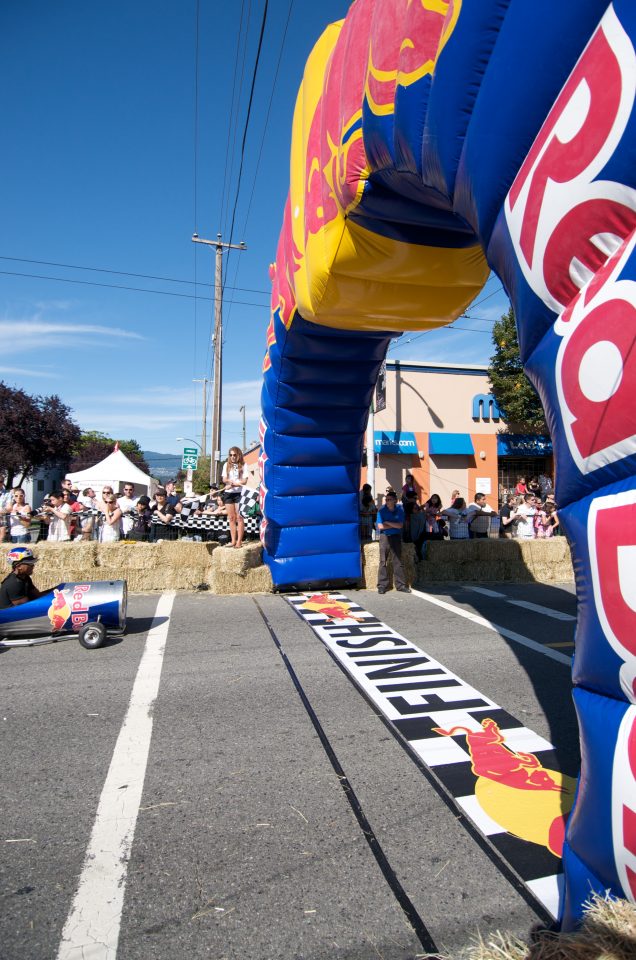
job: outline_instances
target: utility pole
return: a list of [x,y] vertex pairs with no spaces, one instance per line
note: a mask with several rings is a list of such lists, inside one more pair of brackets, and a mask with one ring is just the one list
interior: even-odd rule
[[245,406],[241,406],[238,411],[242,413],[242,449],[244,453],[246,449],[246,410]]
[[235,249],[243,252],[246,248],[244,241],[237,245],[223,242],[219,233],[215,241],[201,238],[195,233],[192,238],[193,242],[216,247],[215,272],[215,318],[213,340],[213,395],[210,479],[211,483],[218,483],[221,478],[221,424],[222,402],[222,341],[223,337],[222,322],[222,261],[223,249]]
[[210,381],[205,377],[201,379],[193,379],[193,382],[203,384],[202,417],[201,451],[201,456],[204,457],[208,454],[206,453],[207,431],[207,385]]

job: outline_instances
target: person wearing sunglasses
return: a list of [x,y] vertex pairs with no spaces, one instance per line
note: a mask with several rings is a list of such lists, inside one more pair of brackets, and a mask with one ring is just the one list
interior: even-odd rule
[[247,473],[242,452],[239,447],[233,446],[228,451],[228,459],[223,467],[222,478],[225,486],[222,502],[226,505],[231,542],[225,546],[237,548],[242,546],[245,528],[243,518],[240,513],[239,508],[240,499],[243,488],[247,483]]

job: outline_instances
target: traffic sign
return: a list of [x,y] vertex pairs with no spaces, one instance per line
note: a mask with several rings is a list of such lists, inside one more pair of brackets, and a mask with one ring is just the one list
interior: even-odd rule
[[182,456],[182,469],[185,470],[191,469],[196,470],[198,463],[198,452],[196,448],[184,448]]

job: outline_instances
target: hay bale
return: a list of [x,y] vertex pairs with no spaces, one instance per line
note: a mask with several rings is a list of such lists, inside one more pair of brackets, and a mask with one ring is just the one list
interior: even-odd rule
[[213,592],[220,595],[255,593],[268,593],[273,591],[273,584],[269,568],[262,563],[262,546],[258,543],[250,543],[239,549],[223,548],[217,551],[212,559],[211,578],[211,584]]
[[529,540],[483,539],[452,541],[431,541],[426,544],[424,559],[417,567],[416,582],[462,581],[479,582],[499,581],[518,582],[565,582],[573,580],[574,576],[569,546],[564,537],[547,540]]
[[[360,583],[360,589],[376,589],[379,569],[379,541],[362,544],[362,575]],[[415,546],[411,543],[402,543],[402,563],[407,583],[412,585],[415,581],[417,567],[415,553]],[[392,564],[389,559],[388,568],[390,585],[393,585],[393,575]]]
[[594,896],[590,903],[585,905],[582,926],[575,932],[566,934],[541,929],[533,931],[530,944],[513,935],[498,931],[485,939],[480,935],[460,955],[461,960],[633,960],[635,954],[636,934],[636,906],[624,900]]
[[[43,589],[63,582],[126,579],[130,592],[150,592],[168,590],[193,590],[202,583],[210,584],[210,558],[217,544],[182,541],[152,543],[124,542],[101,544],[96,541],[56,543],[44,541],[32,547],[38,559],[35,576],[37,585]],[[2,545],[5,555],[12,545]]]

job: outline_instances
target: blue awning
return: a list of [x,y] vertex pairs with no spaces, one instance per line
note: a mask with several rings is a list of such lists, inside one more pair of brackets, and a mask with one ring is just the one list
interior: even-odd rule
[[375,453],[382,454],[418,454],[418,450],[414,433],[401,431],[374,431],[374,445]]
[[429,435],[429,454],[434,455],[474,455],[474,448],[470,434],[466,433],[451,433],[431,432]]
[[545,457],[553,454],[552,442],[549,436],[533,435],[498,434],[497,439],[497,452],[499,457],[515,457],[519,458],[534,457]]

